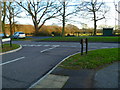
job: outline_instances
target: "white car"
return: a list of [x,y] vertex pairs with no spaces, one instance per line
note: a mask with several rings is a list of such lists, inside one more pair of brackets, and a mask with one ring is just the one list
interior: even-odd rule
[[21,32],[15,32],[13,36],[13,38],[25,38],[26,37],[25,33]]

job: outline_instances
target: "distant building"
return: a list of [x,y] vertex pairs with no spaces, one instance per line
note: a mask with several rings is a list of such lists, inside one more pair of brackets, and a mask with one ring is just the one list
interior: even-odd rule
[[113,28],[103,28],[103,35],[106,36],[112,36],[113,34]]

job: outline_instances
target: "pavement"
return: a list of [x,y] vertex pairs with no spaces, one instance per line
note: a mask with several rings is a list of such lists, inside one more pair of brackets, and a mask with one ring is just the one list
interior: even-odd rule
[[55,68],[51,73],[42,80],[36,84],[33,88],[97,88],[95,89],[100,88],[112,88],[116,89],[120,88],[120,82],[118,81],[120,77],[119,74],[119,72],[120,68],[119,70],[120,65],[119,67],[120,62],[115,62],[115,63],[108,65],[107,66],[103,68],[98,70],[90,69],[73,70],[61,68],[59,67]]

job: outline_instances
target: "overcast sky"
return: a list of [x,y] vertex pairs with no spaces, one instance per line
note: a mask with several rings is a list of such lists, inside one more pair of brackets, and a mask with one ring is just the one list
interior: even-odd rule
[[[113,26],[114,28],[115,24],[118,25],[118,21],[116,20],[115,22],[115,18],[118,19],[118,15],[116,14],[119,14],[115,11],[115,7],[113,2],[118,3],[118,1],[120,1],[120,0],[107,0],[103,0],[105,3],[106,1],[106,3],[110,8],[110,10],[107,15],[107,19],[106,20],[102,20],[97,22],[97,26],[104,24],[111,26]],[[73,22],[75,23],[71,22],[67,22],[66,24],[72,24],[78,26],[80,28],[81,28],[81,24],[80,24],[82,20],[82,23],[86,23],[89,27],[93,27],[93,21],[92,21],[89,19],[85,20],[87,19],[75,17],[71,19],[75,20],[79,22]],[[33,25],[33,23],[31,19],[29,18],[21,18],[16,20],[19,22],[17,23],[22,24],[29,24]],[[55,24],[60,26],[61,24],[61,22],[60,22],[55,19],[51,19],[44,24],[46,25],[50,25]],[[22,12],[21,14],[22,16],[26,16],[25,12]],[[97,0],[100,1],[101,1],[101,0]],[[78,2],[73,2],[76,3]]]

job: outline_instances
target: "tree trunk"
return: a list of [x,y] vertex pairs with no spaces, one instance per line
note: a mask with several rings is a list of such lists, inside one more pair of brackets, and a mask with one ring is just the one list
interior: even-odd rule
[[2,15],[1,16],[2,10],[1,12],[2,7],[1,6],[1,1],[0,3],[0,32],[2,32],[2,23],[1,19]]
[[96,30],[97,28],[96,21],[97,23],[96,18],[96,14],[97,13],[93,12],[94,16],[94,31],[93,35],[96,36]]
[[13,34],[12,29],[12,25],[11,16],[10,19],[10,36],[14,35]]
[[2,24],[2,31],[5,37],[6,37],[5,28],[5,21],[3,19]]
[[6,12],[6,2],[4,2],[4,7],[3,12],[4,14],[2,24],[2,33],[3,31],[5,38],[6,36],[5,28],[5,24]]
[[13,30],[13,33],[15,33],[15,21],[14,17],[15,19],[14,12],[14,8],[12,8],[13,16],[13,25],[12,23],[13,27],[12,26]]
[[97,29],[96,20],[94,20],[94,34],[92,35],[96,36],[96,32],[97,34],[96,29]]
[[62,37],[64,37],[65,31],[65,0],[63,3],[63,14],[62,18],[63,16],[63,22],[62,20],[63,25],[62,30]]
[[36,17],[32,16],[32,20],[34,25],[35,33],[34,34],[35,36],[39,34],[39,28]]
[[39,33],[39,29],[38,24],[34,22],[35,34],[36,35],[40,34]]

